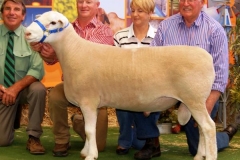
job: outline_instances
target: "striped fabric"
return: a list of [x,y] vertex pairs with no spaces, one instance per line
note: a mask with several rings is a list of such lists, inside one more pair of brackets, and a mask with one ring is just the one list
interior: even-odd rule
[[[72,24],[73,26],[78,35],[85,39],[90,41],[92,42],[109,45],[113,45],[113,33],[111,29],[111,28],[106,25],[105,25],[95,17],[91,20],[91,21],[85,28],[81,28],[79,24],[77,18]],[[64,80],[63,75],[62,75],[61,79]],[[53,64],[48,64],[51,65]]]
[[135,37],[133,29],[133,24],[132,24],[127,28],[123,29],[115,33],[114,38],[114,45],[123,48],[134,48],[145,47],[149,47],[150,43],[153,39],[156,33],[156,29],[154,28],[150,25],[148,32],[146,36],[141,42]]
[[91,20],[91,21],[85,28],[81,28],[79,24],[77,18],[72,24],[73,26],[78,35],[85,39],[93,42],[102,44],[113,45],[113,33],[111,29],[111,28],[106,25],[105,25],[95,17]]
[[9,37],[6,53],[5,65],[4,70],[4,85],[5,87],[9,87],[13,85],[15,82],[15,58],[13,52],[13,47],[14,43],[13,39],[14,35],[14,32],[10,32],[9,30],[8,35],[9,33]]
[[[106,25],[105,25],[95,17],[94,17],[90,23],[84,28],[81,28],[78,22],[78,19],[75,20],[72,24],[74,28],[74,29],[79,36],[83,38],[92,42],[109,45],[113,45],[113,33],[111,29],[111,28]],[[53,62],[49,63],[46,62],[48,66],[49,65],[53,65],[59,61],[56,58]]]
[[228,55],[228,46],[227,37],[225,32],[222,26],[216,21],[210,17],[204,12],[201,12],[198,18],[197,18],[192,26],[188,28],[185,24],[181,15],[177,14],[166,19],[162,21],[159,25],[158,31],[154,39],[151,44],[153,46],[162,46],[177,45],[181,45],[198,46],[204,49],[212,55],[216,75],[214,83],[211,90],[216,90],[222,92],[224,92],[227,83],[228,77],[228,70],[229,66]]

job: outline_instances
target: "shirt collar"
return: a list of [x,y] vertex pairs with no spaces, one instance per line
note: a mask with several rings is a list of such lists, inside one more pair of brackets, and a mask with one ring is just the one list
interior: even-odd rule
[[[146,37],[149,38],[154,38],[155,34],[155,30],[149,23],[149,27]],[[133,22],[129,27],[129,29],[128,38],[135,37],[134,31],[133,28]]]
[[147,35],[148,38],[154,38],[156,33],[155,32],[155,28],[149,24],[149,29]]
[[[194,22],[193,25],[198,26],[202,25],[201,24],[203,13],[203,11],[201,11],[198,17]],[[180,20],[179,18],[179,26],[181,24],[185,24],[183,16],[182,17],[180,13],[178,13],[180,17],[181,16]]]
[[[3,23],[2,28],[2,33],[1,31],[2,36],[5,36],[9,31]],[[16,30],[14,30],[15,35],[20,36],[21,30],[21,28],[24,26],[20,25]]]
[[133,29],[133,25],[132,23],[129,27],[128,38],[135,37]]
[[[86,25],[88,26],[93,25],[94,27],[95,28],[99,26],[99,24],[100,26],[102,22],[100,21],[95,17]],[[81,28],[79,24],[78,19],[76,19],[72,24],[72,25],[82,29],[84,28]]]

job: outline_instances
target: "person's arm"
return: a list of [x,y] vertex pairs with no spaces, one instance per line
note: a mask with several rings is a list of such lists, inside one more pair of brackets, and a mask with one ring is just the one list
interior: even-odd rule
[[[212,90],[210,93],[209,97],[207,99],[206,104],[206,108],[209,114],[210,116],[212,111],[212,110],[214,107],[214,106],[218,100],[221,94],[221,92],[216,90]],[[198,125],[195,121],[194,127],[197,127]]]
[[8,106],[14,104],[19,93],[21,91],[27,87],[34,82],[39,81],[41,81],[44,75],[44,68],[42,59],[38,53],[32,50],[29,50],[25,52],[31,52],[30,55],[25,58],[19,58],[19,62],[26,63],[28,64],[27,68],[22,68],[22,70],[23,74],[17,72],[18,69],[16,69],[17,77],[16,82],[11,86],[7,88],[4,88],[4,92],[2,96],[2,103]]
[[211,47],[210,48],[210,54],[212,55],[213,59],[215,74],[215,79],[212,88],[212,90],[207,100],[206,105],[207,109],[209,114],[211,114],[213,108],[220,96],[225,90],[228,80],[229,63],[228,58],[228,44],[226,35],[225,31],[221,28],[219,28],[212,34],[210,42]]
[[216,90],[212,90],[208,98],[207,97],[206,106],[207,110],[209,114],[210,116],[212,111],[212,110],[214,106],[218,100],[221,94],[221,92]]
[[21,90],[22,90],[31,84],[36,81],[38,81],[35,77],[28,75],[26,76],[22,79],[19,81],[15,83],[11,86],[9,88],[5,88],[4,91],[4,92],[2,96],[2,103],[7,106],[13,105],[15,103],[16,99],[16,98]]
[[42,58],[46,63],[46,64],[51,65],[52,65],[58,62],[58,59],[55,52],[51,46],[50,44],[46,43],[39,43],[33,42],[31,43],[30,44],[31,48],[35,51],[39,53]]
[[5,89],[5,87],[4,86],[0,84],[0,100],[2,100],[2,97],[4,93]]
[[215,72],[215,79],[212,88],[212,90],[216,90],[223,93],[225,90],[228,81],[229,63],[228,57],[229,59],[228,50],[228,42],[227,37],[225,31],[221,28],[219,28],[215,30],[210,38],[210,54],[212,55],[213,59],[214,68]]

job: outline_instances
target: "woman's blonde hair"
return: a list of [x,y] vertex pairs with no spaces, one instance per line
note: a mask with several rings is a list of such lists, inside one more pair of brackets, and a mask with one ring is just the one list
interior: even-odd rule
[[153,14],[155,6],[155,1],[153,0],[132,0],[130,4],[131,9],[133,7],[137,7],[141,8],[144,12],[148,13],[152,12]]

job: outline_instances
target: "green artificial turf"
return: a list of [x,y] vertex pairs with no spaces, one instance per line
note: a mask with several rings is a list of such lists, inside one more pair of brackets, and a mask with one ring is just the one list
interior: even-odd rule
[[[0,147],[0,160],[58,160],[56,159],[62,160],[67,159],[76,160],[80,160],[80,150],[84,147],[84,143],[71,129],[71,148],[67,157],[60,157],[62,158],[52,156],[52,151],[54,144],[53,135],[50,127],[44,127],[44,132],[41,138],[41,141],[47,152],[43,155],[32,155],[25,149],[26,145],[27,138],[24,126],[17,130],[16,129],[15,139],[14,143],[8,147]],[[166,134],[160,136],[160,140],[162,153],[161,157],[152,158],[152,160],[191,160],[194,158],[189,154],[186,142],[186,138],[184,132],[177,134]],[[127,155],[120,156],[115,153],[117,142],[118,132],[118,128],[114,127],[110,127],[108,131],[107,147],[104,152],[99,152],[99,160],[134,160],[133,156],[136,151],[137,150],[131,149]],[[238,132],[231,142],[230,147],[226,149],[218,154],[218,160],[240,160],[240,132]]]

